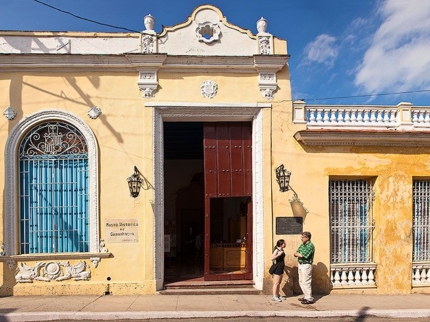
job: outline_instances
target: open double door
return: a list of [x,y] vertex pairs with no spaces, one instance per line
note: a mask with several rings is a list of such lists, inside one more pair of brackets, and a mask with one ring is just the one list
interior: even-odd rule
[[252,145],[252,122],[215,122],[203,124],[204,168],[204,196],[205,200],[204,221],[204,281],[252,279]]

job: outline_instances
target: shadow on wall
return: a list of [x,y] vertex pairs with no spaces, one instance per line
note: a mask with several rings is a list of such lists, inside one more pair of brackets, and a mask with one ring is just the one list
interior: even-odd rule
[[[330,294],[330,279],[328,273],[328,269],[326,265],[320,262],[313,265],[312,280],[312,290],[314,294]],[[285,269],[286,276],[284,285],[282,287],[282,291],[287,295],[292,295],[303,294],[299,285],[298,270],[298,266],[287,266],[286,264]]]
[[292,212],[294,217],[302,217],[304,222],[306,217],[306,216],[309,212],[303,205],[303,203],[298,197],[295,193],[293,197],[291,200],[289,200],[291,206]]

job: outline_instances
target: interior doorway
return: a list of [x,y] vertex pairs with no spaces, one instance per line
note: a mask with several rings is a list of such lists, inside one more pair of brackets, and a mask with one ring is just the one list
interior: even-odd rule
[[164,231],[165,237],[170,238],[170,248],[165,250],[165,284],[179,281],[195,279],[203,279],[204,262],[202,237],[204,232],[204,187],[203,164],[203,122],[164,122],[164,156],[165,210]]

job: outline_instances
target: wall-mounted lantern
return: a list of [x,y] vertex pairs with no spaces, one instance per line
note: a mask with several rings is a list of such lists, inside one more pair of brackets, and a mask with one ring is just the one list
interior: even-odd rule
[[279,185],[281,192],[285,192],[291,190],[294,194],[292,199],[290,201],[291,206],[294,216],[299,217],[305,217],[308,212],[307,208],[304,208],[303,204],[298,197],[297,193],[294,190],[290,185],[291,172],[285,169],[282,163],[276,170],[276,179]]
[[289,184],[291,175],[291,172],[286,169],[285,169],[283,164],[281,164],[276,170],[276,179],[279,185],[280,189],[281,192],[285,192],[289,190],[290,188]]
[[135,165],[134,170],[134,172],[127,180],[129,188],[130,194],[133,198],[135,198],[139,195],[143,180],[141,176],[139,171]]
[[298,196],[294,190],[290,185],[290,182],[291,172],[286,169],[285,169],[283,164],[282,164],[277,168],[276,169],[276,179],[279,185],[280,189],[281,192],[285,192],[290,190],[294,192],[294,196]]

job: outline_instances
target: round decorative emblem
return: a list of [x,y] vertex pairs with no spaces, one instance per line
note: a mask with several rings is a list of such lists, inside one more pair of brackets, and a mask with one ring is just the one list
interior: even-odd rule
[[203,97],[208,98],[213,98],[217,93],[218,86],[217,83],[211,80],[207,80],[203,82],[201,86],[201,93]]
[[57,277],[59,275],[60,271],[60,267],[57,263],[53,262],[49,262],[45,264],[45,272],[48,277],[53,278]]

